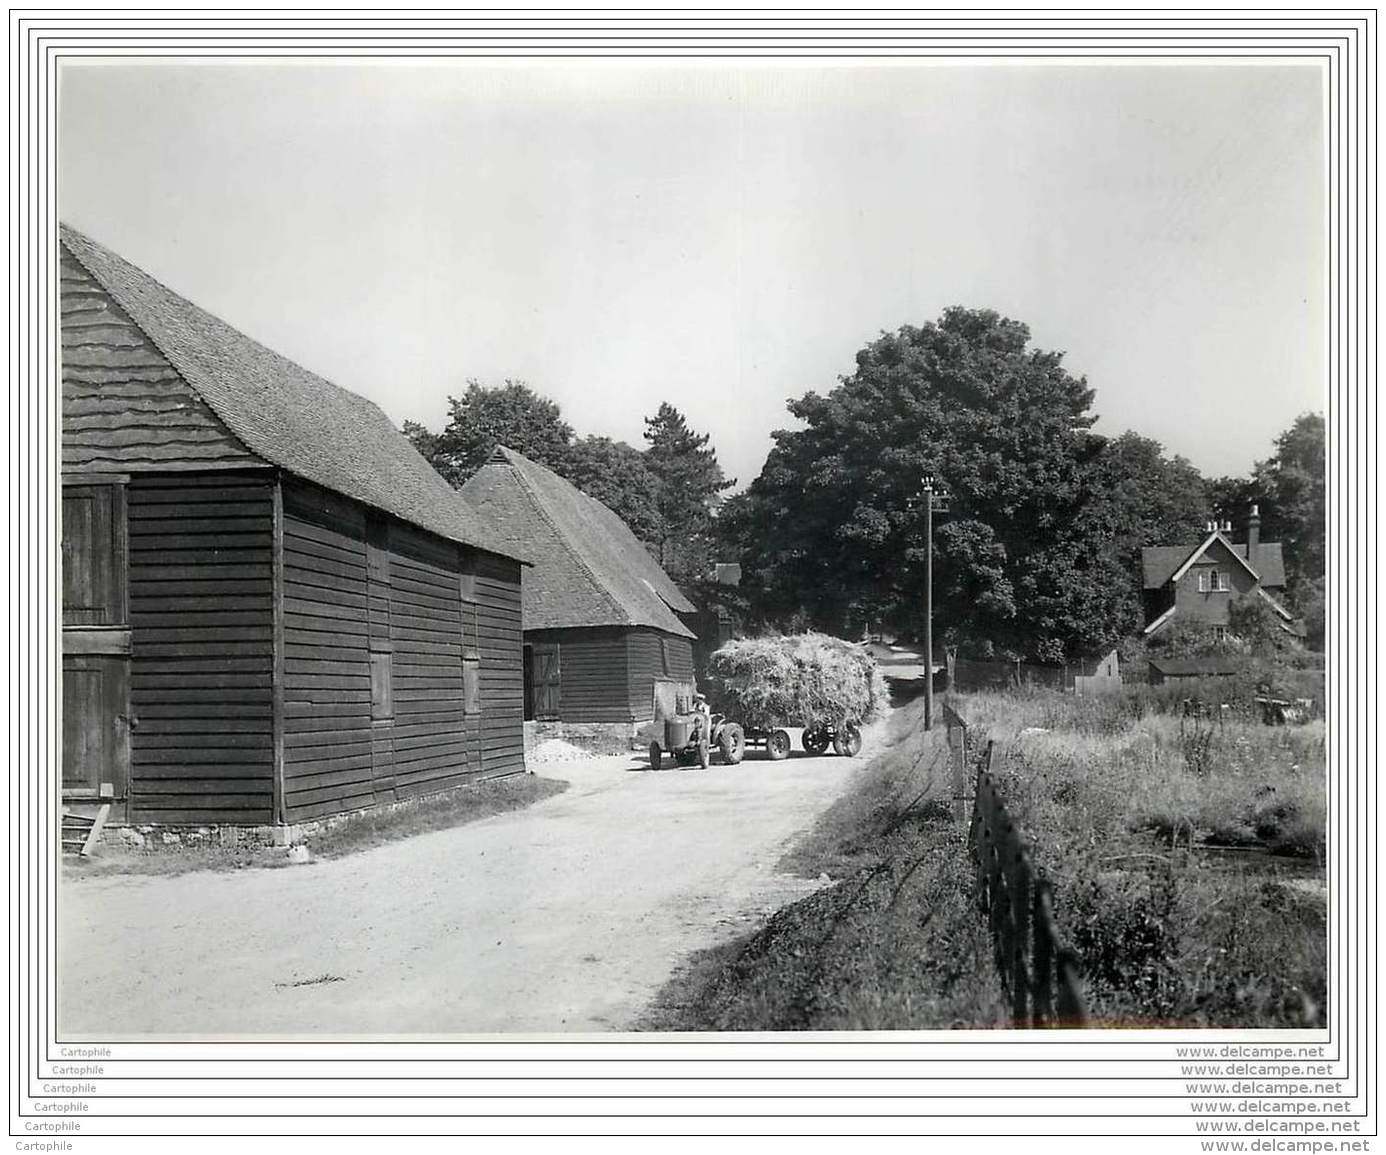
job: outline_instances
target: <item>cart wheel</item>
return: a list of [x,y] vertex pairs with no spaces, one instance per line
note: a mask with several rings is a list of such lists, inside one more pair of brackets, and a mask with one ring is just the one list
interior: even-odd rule
[[700,768],[707,769],[710,764],[710,744],[705,737],[699,740],[697,747],[697,758]]
[[658,742],[651,742],[649,749],[649,760],[651,770],[660,770],[662,758],[661,753],[661,748]]
[[839,756],[854,757],[859,753],[862,747],[862,738],[860,730],[856,725],[848,724],[839,731],[833,742],[834,749]]
[[802,743],[804,750],[811,755],[816,756],[822,755],[828,748],[831,741],[823,730],[815,727],[807,729],[803,732]]
[[781,760],[789,756],[790,748],[790,739],[788,733],[782,729],[777,729],[768,736],[767,743],[768,755],[771,760]]
[[723,726],[720,736],[719,742],[724,764],[729,765],[737,765],[743,760],[745,751],[745,736],[741,726],[733,723]]

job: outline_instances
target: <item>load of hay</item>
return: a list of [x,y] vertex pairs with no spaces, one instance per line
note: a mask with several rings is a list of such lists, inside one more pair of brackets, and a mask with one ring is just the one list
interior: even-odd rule
[[821,633],[738,639],[725,644],[710,657],[708,696],[712,708],[752,729],[768,729],[789,725],[812,727],[870,722],[884,710],[888,697],[884,677],[865,648]]

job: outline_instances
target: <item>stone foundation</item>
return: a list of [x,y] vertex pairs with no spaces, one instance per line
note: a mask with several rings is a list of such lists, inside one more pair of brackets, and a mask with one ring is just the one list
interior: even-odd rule
[[505,775],[450,787],[445,790],[388,803],[383,803],[292,824],[244,825],[213,825],[107,824],[102,832],[100,842],[145,852],[176,851],[185,847],[214,845],[226,847],[290,847],[309,837],[362,817],[387,814],[423,805],[457,791],[464,791],[484,782],[496,782],[515,775]]
[[531,721],[524,723],[524,742],[526,753],[538,744],[551,739],[557,739],[598,755],[624,754],[642,748],[636,738],[636,732],[644,723],[592,723]]

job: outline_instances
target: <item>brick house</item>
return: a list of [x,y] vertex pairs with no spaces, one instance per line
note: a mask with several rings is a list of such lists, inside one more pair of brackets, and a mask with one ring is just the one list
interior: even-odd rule
[[1230,608],[1249,599],[1261,599],[1268,604],[1287,633],[1299,634],[1293,615],[1277,600],[1276,593],[1286,586],[1281,544],[1259,541],[1260,517],[1257,505],[1250,506],[1245,542],[1231,541],[1232,522],[1208,522],[1204,539],[1195,544],[1146,547],[1142,551],[1143,587],[1146,623],[1142,636],[1151,637],[1176,619],[1201,624],[1218,634],[1227,632]]

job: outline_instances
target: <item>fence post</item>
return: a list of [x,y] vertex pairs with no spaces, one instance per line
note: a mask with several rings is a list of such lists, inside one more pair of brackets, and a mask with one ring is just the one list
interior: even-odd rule
[[966,776],[966,722],[946,704],[944,710],[950,772],[950,790],[953,800],[953,811],[956,821],[962,821],[967,815]]
[[1030,959],[1031,926],[1030,907],[1031,871],[1024,847],[1017,834],[1012,831],[1011,872],[1008,887],[1012,903],[1013,940],[1011,944],[1010,959],[1013,976],[1013,1022],[1024,1026],[1029,1020],[1029,998],[1031,982]]
[[1034,884],[1032,910],[1033,946],[1032,966],[1034,983],[1033,992],[1032,1021],[1035,1026],[1047,1025],[1053,1021],[1054,1013],[1053,988],[1053,942],[1050,931],[1052,923],[1052,908],[1048,880],[1041,878]]

